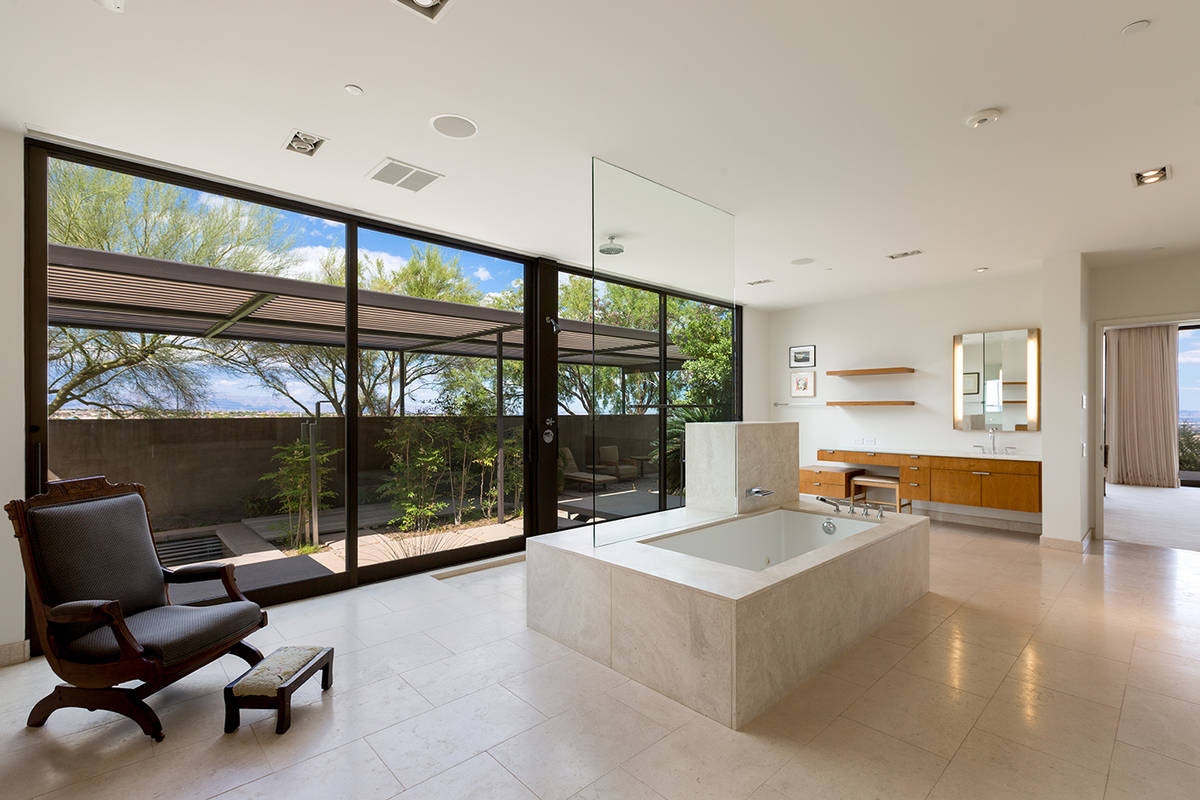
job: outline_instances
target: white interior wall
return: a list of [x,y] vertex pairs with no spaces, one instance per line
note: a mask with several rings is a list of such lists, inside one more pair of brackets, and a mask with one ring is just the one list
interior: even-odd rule
[[[815,463],[818,448],[858,448],[972,451],[972,445],[988,441],[984,433],[955,431],[952,422],[953,337],[958,333],[1040,327],[1042,318],[1040,273],[1034,272],[983,278],[944,287],[871,295],[852,300],[812,305],[771,313],[766,352],[769,359],[766,402],[818,402],[818,406],[769,408],[773,420],[796,420],[800,426],[801,461]],[[816,397],[809,401],[789,397],[788,346],[816,344]],[[1037,521],[1037,515],[932,504],[933,510],[1000,520]],[[914,374],[849,378],[825,376],[827,370],[879,367],[907,365],[916,369]],[[1041,433],[998,433],[999,444],[1015,446],[1020,452],[1039,456],[1043,450]],[[825,408],[826,400],[914,399],[915,407]]]
[[1089,394],[1089,302],[1086,270],[1081,254],[1076,253],[1049,258],[1043,263],[1042,390],[1043,459],[1043,544],[1076,550],[1091,529],[1089,463],[1093,449],[1088,442]]
[[[0,360],[8,379],[0,383],[0,465],[0,503],[23,496],[24,443],[23,278],[23,135],[13,131],[0,129]],[[25,627],[24,579],[17,543],[6,520],[0,536],[0,658],[11,661],[14,649],[24,650],[18,643],[24,641]]]

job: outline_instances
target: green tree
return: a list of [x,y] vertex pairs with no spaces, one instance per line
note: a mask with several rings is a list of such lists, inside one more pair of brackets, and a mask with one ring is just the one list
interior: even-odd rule
[[1194,426],[1182,421],[1179,425],[1179,469],[1185,471],[1200,471],[1200,432]]
[[[310,529],[312,498],[311,464],[312,452],[308,441],[299,438],[287,444],[276,446],[272,461],[276,470],[261,476],[260,480],[270,481],[276,493],[273,497],[288,516],[288,542],[290,547],[297,548],[304,544],[305,533]],[[341,450],[327,448],[322,441],[316,444],[319,483],[322,487],[329,486],[329,478],[334,468],[328,461]],[[329,502],[337,496],[336,491],[323,487],[318,498],[318,508],[330,508]],[[320,543],[314,541],[308,544],[315,546]]]
[[[51,243],[171,260],[233,270],[277,274],[296,263],[291,253],[295,236],[278,210],[243,202],[206,197],[197,202],[180,187],[61,160],[51,160],[48,178],[48,230]],[[48,332],[48,407],[51,415],[69,403],[97,407],[117,416],[158,414],[163,409],[195,409],[205,398],[204,370],[208,362],[204,349],[191,337],[106,330],[85,330],[51,326]]]
[[[295,390],[297,380],[318,398],[329,402],[337,415],[344,414],[345,402],[344,348],[296,344],[229,340],[214,346],[226,367],[254,378],[264,386],[290,400],[302,413],[312,413],[311,405]],[[389,266],[381,258],[361,260],[359,286],[365,290],[474,305],[478,305],[484,296],[463,272],[458,257],[447,260],[436,245],[413,246],[410,258],[400,269]],[[446,368],[447,356],[427,352],[360,349],[358,388],[360,410],[363,415],[396,416],[411,389],[436,377]],[[345,251],[329,249],[306,280],[340,286],[345,284]]]

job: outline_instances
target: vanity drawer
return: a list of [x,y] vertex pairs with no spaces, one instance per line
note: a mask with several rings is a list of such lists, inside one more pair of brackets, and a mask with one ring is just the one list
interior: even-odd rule
[[981,472],[1005,474],[1034,475],[1040,475],[1041,462],[980,458],[940,457],[931,457],[931,466],[936,469],[957,470],[972,472]]
[[919,480],[914,476],[906,475],[902,473],[899,485],[899,492],[902,499],[912,500],[929,501],[931,494],[931,489],[928,477]]
[[801,467],[800,472],[799,491],[804,494],[822,495],[833,498],[849,498],[851,478],[864,472],[863,469],[840,467],[826,467],[818,465]]
[[906,467],[915,466],[927,468],[932,465],[932,457],[924,455],[910,454],[906,454],[897,456],[902,470]]
[[[878,466],[899,466],[902,460],[908,457],[896,454],[868,451],[840,451],[819,451],[819,453],[833,452],[837,454],[837,460],[845,463]],[[826,456],[821,456],[824,461]]]
[[899,477],[902,483],[907,482],[918,482],[927,486],[930,479],[930,468],[908,464],[899,467]]

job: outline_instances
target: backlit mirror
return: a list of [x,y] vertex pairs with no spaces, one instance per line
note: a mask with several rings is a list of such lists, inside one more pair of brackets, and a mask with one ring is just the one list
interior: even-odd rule
[[1011,330],[960,334],[954,337],[954,428],[960,430],[1039,431],[1040,399],[1040,329],[1016,329]]

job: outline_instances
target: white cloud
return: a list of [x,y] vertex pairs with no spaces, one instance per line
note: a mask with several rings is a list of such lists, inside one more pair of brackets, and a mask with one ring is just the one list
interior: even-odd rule
[[404,267],[408,262],[408,258],[381,251],[365,250],[360,249],[359,254],[360,260],[365,258],[374,261],[379,260],[388,268],[392,270],[398,270]]
[[481,266],[474,271],[474,275],[480,282],[491,280],[493,276],[489,270]]
[[[284,276],[304,280],[311,280],[318,272],[319,267],[323,260],[330,251],[339,251],[343,248],[318,245],[309,245],[292,248],[289,252],[298,261],[284,272]],[[360,261],[381,261],[388,270],[397,270],[403,268],[407,263],[408,259],[381,251],[359,250]]]
[[1200,364],[1200,349],[1183,351],[1179,355],[1179,363],[1196,364]]
[[520,288],[523,284],[522,279],[514,279],[510,284],[512,288]]

